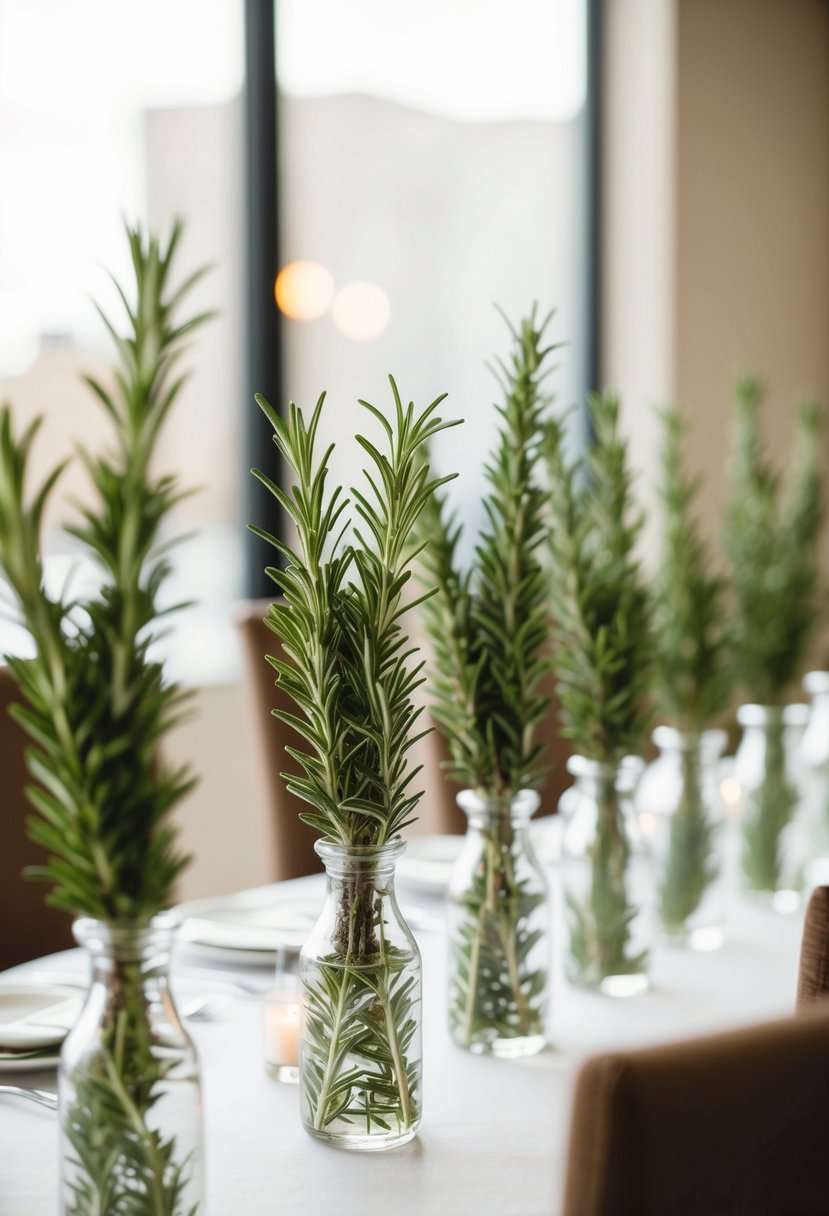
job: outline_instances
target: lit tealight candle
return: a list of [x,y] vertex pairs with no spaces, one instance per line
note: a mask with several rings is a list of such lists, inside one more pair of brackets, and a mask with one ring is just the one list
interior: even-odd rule
[[298,1081],[298,1054],[300,1019],[299,1005],[281,993],[268,993],[264,999],[265,1037],[265,1056],[266,1070],[269,1075],[281,1081],[294,1083]]

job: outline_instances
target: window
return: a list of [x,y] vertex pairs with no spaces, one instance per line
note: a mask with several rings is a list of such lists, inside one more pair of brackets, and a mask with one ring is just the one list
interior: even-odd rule
[[442,471],[463,470],[451,489],[467,528],[468,547],[481,521],[484,459],[494,440],[496,387],[483,362],[507,346],[507,330],[492,304],[497,303],[516,321],[536,299],[541,310],[558,308],[551,335],[567,342],[553,386],[563,407],[581,399],[585,388],[588,341],[587,68],[587,0],[516,0],[509,4],[468,0],[424,0],[413,15],[386,0],[275,0],[280,162],[281,264],[278,299],[283,315],[284,379],[291,398],[312,405],[322,388],[329,389],[327,432],[338,443],[332,474],[350,485],[355,447],[348,439],[361,422],[358,396],[386,407],[391,397],[385,374],[392,371],[405,398],[422,404],[448,389],[448,414],[465,417],[467,425],[446,433],[436,457]]
[[[178,633],[171,657],[176,675],[222,678],[227,672],[220,659],[234,651],[226,606],[242,592],[240,524],[240,417],[244,396],[242,336],[244,167],[242,157],[243,16],[241,0],[212,0],[208,15],[201,0],[87,0],[0,0],[0,361],[0,399],[10,399],[21,425],[40,412],[47,416],[37,447],[36,475],[65,455],[79,436],[94,449],[107,441],[107,420],[79,379],[81,370],[105,375],[112,351],[89,296],[116,310],[117,301],[103,268],[129,279],[129,257],[122,229],[122,216],[164,229],[177,213],[188,220],[179,263],[183,271],[208,260],[216,267],[199,290],[199,306],[219,306],[220,315],[194,344],[190,361],[195,373],[165,433],[161,461],[202,490],[179,509],[181,528],[199,527],[199,536],[180,549],[170,595],[200,601]],[[59,585],[78,562],[70,541],[60,530],[63,513],[47,519],[47,576]],[[85,493],[85,476],[77,462],[66,475],[58,498]],[[80,568],[73,573],[76,581],[95,574]],[[12,647],[23,642],[9,632]]]

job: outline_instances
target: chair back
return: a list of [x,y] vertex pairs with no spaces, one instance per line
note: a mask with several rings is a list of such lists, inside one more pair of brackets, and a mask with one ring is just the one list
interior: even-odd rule
[[818,1216],[829,1211],[825,1165],[829,1107],[829,1010],[819,1009],[808,1015],[682,1043],[637,1051],[600,1055],[585,1063],[576,1082],[563,1216],[795,1216]]
[[44,850],[30,841],[26,835],[25,820],[31,809],[23,791],[30,779],[24,763],[24,751],[30,740],[8,714],[9,705],[20,698],[16,680],[8,668],[0,666],[0,841],[0,969],[72,946],[71,921],[67,913],[48,907],[45,902],[46,889],[42,884],[23,878],[23,868],[44,863]]
[[317,833],[299,820],[302,803],[286,790],[281,773],[299,773],[299,766],[286,752],[287,745],[306,751],[307,743],[291,728],[272,715],[275,708],[295,713],[294,704],[275,683],[275,673],[264,656],[280,653],[278,639],[264,622],[269,601],[248,601],[237,610],[235,618],[243,643],[245,681],[252,710],[255,747],[260,776],[259,785],[268,807],[272,844],[272,881],[279,881],[320,871],[323,867],[313,848]]
[[796,1008],[798,1013],[812,1008],[816,1002],[829,996],[829,886],[819,886],[812,892],[805,916],[800,955]]

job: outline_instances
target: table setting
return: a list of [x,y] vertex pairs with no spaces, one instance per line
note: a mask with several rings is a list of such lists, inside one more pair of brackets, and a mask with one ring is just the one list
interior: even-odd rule
[[[165,760],[164,741],[189,705],[151,646],[169,609],[159,595],[170,573],[168,517],[186,489],[153,469],[154,444],[177,395],[184,337],[211,314],[177,315],[200,271],[173,286],[181,223],[165,239],[127,228],[134,279],[118,289],[126,318],[102,317],[116,345],[112,381],[86,380],[114,427],[110,450],[80,453],[98,500],[68,530],[102,567],[102,585],[75,599],[44,587],[39,522],[63,465],[29,490],[29,460],[38,424],[19,432],[8,406],[0,415],[0,562],[35,655],[7,660],[21,692],[12,714],[30,738],[30,838],[41,847],[48,902],[70,914],[78,949],[26,963],[0,975],[0,1134],[0,1206],[11,1216],[67,1216],[220,1216],[241,1213],[447,1213],[457,1216],[563,1216],[572,1093],[588,1058],[784,1016],[793,1010],[804,894],[817,879],[829,770],[814,760],[804,781],[804,712],[781,701],[798,677],[821,604],[816,566],[820,489],[814,446],[816,406],[801,408],[787,500],[765,465],[759,434],[760,383],[749,376],[736,385],[737,464],[725,546],[734,563],[731,607],[693,513],[699,487],[684,469],[683,428],[673,412],[664,416],[665,561],[653,581],[636,556],[643,524],[614,393],[593,394],[587,404],[592,443],[574,458],[548,388],[553,313],[506,320],[506,351],[493,364],[501,401],[482,526],[466,568],[445,476],[431,468],[433,439],[462,420],[441,415],[445,393],[421,408],[405,401],[392,375],[384,406],[360,400],[366,426],[352,438],[367,467],[351,490],[331,484],[324,391],[310,411],[292,402],[283,413],[257,395],[285,473],[285,487],[257,468],[252,474],[284,515],[284,534],[250,526],[273,556],[267,663],[284,698],[272,714],[293,731],[284,810],[312,830],[322,873],[178,905],[176,894],[188,863],[173,818],[196,775]],[[468,827],[462,837],[417,835],[420,772],[410,749],[436,728]],[[558,815],[537,817],[546,762],[538,731],[550,711],[549,676],[556,678],[559,729],[573,751]],[[736,714],[746,734],[729,769],[720,761],[728,738],[718,726],[737,685],[755,699]],[[772,610],[757,589],[770,560],[779,565]],[[429,659],[413,641],[412,613],[420,613]]]
[[[172,988],[200,1056],[204,1083],[207,1203],[211,1212],[231,1214],[242,1202],[250,1216],[272,1212],[275,1200],[300,1216],[326,1210],[334,1200],[346,1216],[364,1211],[366,1203],[381,1203],[402,1214],[420,1212],[547,1216],[560,1210],[571,1091],[579,1064],[593,1052],[613,1047],[637,1046],[783,1016],[793,1009],[801,917],[781,917],[744,905],[735,909],[729,927],[730,944],[716,953],[696,955],[690,967],[685,952],[667,946],[657,953],[650,992],[608,1008],[601,998],[567,987],[561,976],[554,977],[548,1049],[521,1062],[473,1058],[450,1043],[445,1025],[446,930],[415,930],[430,980],[424,992],[424,1122],[417,1141],[392,1155],[353,1159],[341,1153],[330,1156],[305,1137],[299,1124],[297,1086],[268,1076],[265,994],[273,987],[277,950],[248,959],[245,950],[228,951],[224,966],[211,953],[180,944],[173,959]],[[20,1216],[43,1216],[53,1210],[57,1188],[57,1126],[54,1112],[0,1093],[0,1138],[7,1149],[0,1164],[0,1211]],[[295,910],[298,917],[322,894],[322,878],[315,876],[249,892],[255,904]],[[78,951],[35,962],[0,976],[0,998],[16,976],[37,978],[36,992],[51,974],[84,982],[84,960]],[[56,1071],[52,1068],[0,1078],[54,1093]],[[187,1003],[218,995],[226,1002],[207,1020],[187,1020]],[[424,888],[400,886],[408,902],[427,904]],[[428,911],[438,924],[442,916],[440,899],[433,896]]]

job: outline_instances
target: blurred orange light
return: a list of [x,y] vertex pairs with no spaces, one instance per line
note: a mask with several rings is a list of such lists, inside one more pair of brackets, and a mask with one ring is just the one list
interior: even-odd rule
[[378,337],[387,327],[390,316],[390,303],[386,292],[378,285],[368,282],[353,282],[343,287],[337,294],[333,304],[332,317],[336,328],[347,338],[357,341],[369,341]]
[[278,273],[275,284],[275,298],[278,307],[283,314],[293,320],[307,321],[321,318],[329,310],[334,294],[334,282],[331,274],[323,265],[309,261],[297,260],[286,264]]

